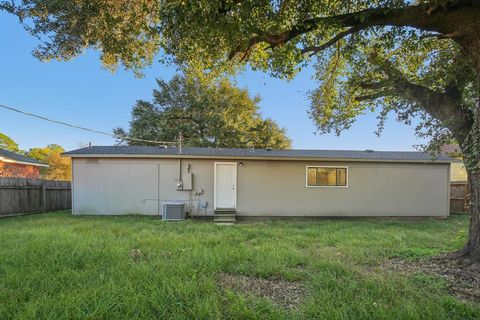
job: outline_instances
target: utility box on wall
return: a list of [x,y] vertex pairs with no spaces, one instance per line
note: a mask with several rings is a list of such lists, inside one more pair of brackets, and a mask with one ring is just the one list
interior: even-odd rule
[[182,190],[189,191],[193,189],[193,174],[191,173],[184,173],[183,175],[182,173],[182,178],[183,186]]

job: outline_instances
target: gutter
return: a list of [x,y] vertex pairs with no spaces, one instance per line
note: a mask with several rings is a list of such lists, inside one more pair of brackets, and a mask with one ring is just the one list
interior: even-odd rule
[[282,161],[314,161],[337,162],[369,162],[376,163],[380,162],[391,163],[411,163],[434,164],[448,164],[456,162],[461,162],[454,159],[450,160],[413,160],[391,159],[370,159],[348,158],[323,158],[301,157],[275,157],[247,156],[217,156],[195,155],[166,155],[144,154],[74,154],[62,153],[61,157],[80,158],[101,158],[124,159],[128,158],[145,159],[208,159],[219,160],[223,159],[234,160],[262,160],[269,161],[267,160]]

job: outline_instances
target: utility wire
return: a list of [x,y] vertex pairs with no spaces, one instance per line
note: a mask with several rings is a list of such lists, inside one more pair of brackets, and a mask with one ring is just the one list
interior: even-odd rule
[[161,141],[144,139],[127,137],[126,136],[122,136],[107,132],[88,128],[71,124],[61,121],[55,120],[39,115],[28,112],[23,111],[19,109],[0,104],[0,107],[24,115],[37,118],[46,121],[78,129],[90,132],[109,136],[115,139],[144,142],[150,143],[161,144],[176,144],[176,142],[166,141]]

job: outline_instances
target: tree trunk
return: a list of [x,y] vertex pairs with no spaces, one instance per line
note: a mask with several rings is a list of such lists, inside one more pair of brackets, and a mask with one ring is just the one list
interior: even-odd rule
[[[469,29],[469,32],[465,32],[462,36],[458,38],[453,38],[462,48],[472,61],[478,76],[480,77],[480,24],[475,19],[472,23],[476,26]],[[466,22],[465,25],[469,25]]]
[[458,258],[462,264],[471,264],[480,262],[480,172],[478,171],[468,171],[469,188],[470,196],[469,211],[470,209],[470,221],[468,239],[463,249],[454,254],[453,258]]
[[477,104],[473,111],[473,118],[467,134],[463,135],[462,138],[466,137],[462,142],[462,151],[467,172],[469,185],[469,205],[470,221],[468,238],[464,248],[453,254],[453,257],[458,259],[461,264],[469,265],[473,263],[480,263],[480,160],[479,156],[480,144],[480,92],[479,92]]

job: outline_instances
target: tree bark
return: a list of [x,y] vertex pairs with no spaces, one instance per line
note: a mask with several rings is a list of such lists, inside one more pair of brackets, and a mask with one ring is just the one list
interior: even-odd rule
[[470,211],[470,219],[469,232],[467,241],[462,249],[450,255],[450,257],[458,260],[462,265],[470,265],[474,263],[480,263],[480,171],[472,171],[468,170],[469,189],[470,197],[469,209]]
[[[478,78],[480,79],[480,21],[474,27],[468,28],[468,32],[464,32],[461,36],[452,38],[463,50],[466,56],[470,58],[475,69]],[[480,97],[480,91],[479,93],[479,99]],[[477,109],[479,107],[477,104]]]

